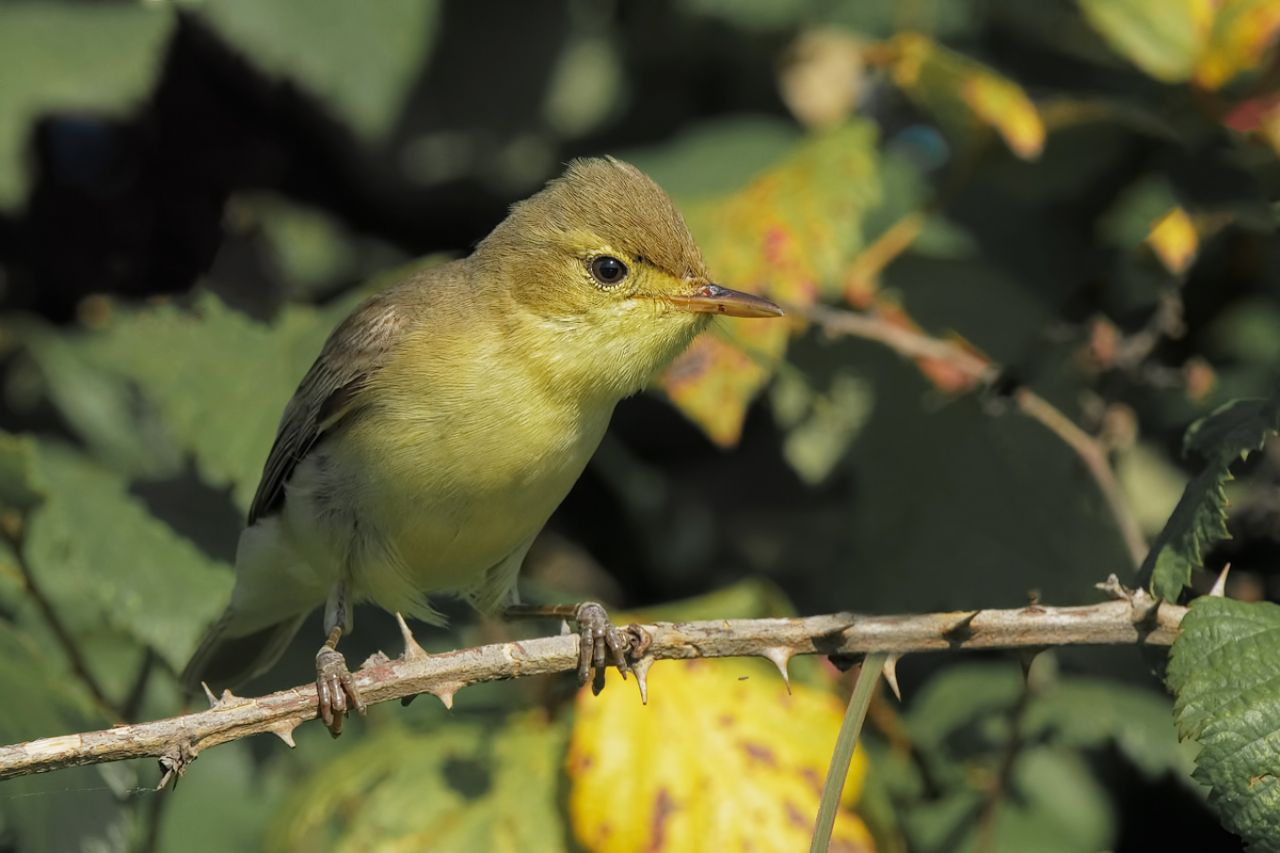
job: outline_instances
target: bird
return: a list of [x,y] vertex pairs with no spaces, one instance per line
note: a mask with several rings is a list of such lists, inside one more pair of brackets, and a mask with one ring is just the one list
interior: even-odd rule
[[[464,599],[484,614],[518,603],[517,578],[525,553],[596,451],[618,402],[643,389],[717,317],[774,318],[784,311],[765,297],[721,286],[710,278],[702,253],[670,196],[640,169],[612,157],[576,159],[534,195],[511,206],[508,214],[467,256],[419,271],[364,301],[334,329],[286,406],[235,552],[235,583],[228,605],[200,642],[181,678],[189,690],[234,688],[272,667],[308,615],[323,606],[325,639],[316,656],[318,714],[336,738],[349,711],[366,707],[338,645],[352,629],[352,606],[362,601],[439,626],[445,620],[430,600],[443,594]],[[579,679],[594,668],[599,685],[606,665],[625,666],[625,644],[599,605],[572,610],[580,626]]]

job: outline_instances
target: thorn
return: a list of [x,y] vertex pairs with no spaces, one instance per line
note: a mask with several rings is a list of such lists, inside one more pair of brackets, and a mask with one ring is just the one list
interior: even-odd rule
[[633,672],[636,678],[641,700],[643,705],[647,705],[648,698],[647,681],[647,675],[655,659],[650,655],[646,655],[636,660],[631,664]]
[[775,665],[785,684],[788,694],[792,693],[788,667],[789,661],[794,653],[790,648],[778,646],[765,649],[760,654]]
[[220,697],[215,695],[206,683],[202,681],[201,684],[211,709],[217,709],[234,705],[247,703],[251,701],[243,697],[236,696],[230,689],[224,689]]
[[1208,594],[1209,596],[1218,597],[1226,597],[1225,591],[1226,583],[1231,566],[1228,562],[1223,567]]
[[1017,656],[1025,684],[1030,684],[1030,680],[1032,667],[1039,654],[1045,650],[1045,647],[1027,647],[1029,648],[1020,649]]
[[1137,627],[1152,626],[1156,623],[1156,615],[1163,599],[1153,597],[1144,589],[1138,589],[1130,592],[1129,597],[1131,616],[1131,622]]
[[981,610],[974,610],[963,617],[950,627],[945,630],[941,636],[949,642],[955,644],[960,644],[969,639],[972,635],[972,623]]
[[437,697],[448,711],[453,709],[455,694],[466,685],[458,682],[448,682],[434,686],[426,691]]
[[1105,581],[1095,584],[1095,588],[1105,593],[1111,598],[1115,600],[1131,600],[1133,592],[1128,590],[1121,584],[1116,575],[1112,572]]
[[395,617],[404,642],[404,651],[400,660],[414,660],[424,658],[428,655],[417,642],[401,613],[397,611]]
[[902,657],[901,653],[893,653],[888,655],[883,665],[882,673],[886,682],[899,702],[903,701],[897,677],[896,668],[897,664]]
[[278,737],[290,748],[296,748],[296,744],[293,737],[292,733],[294,729],[298,725],[298,721],[283,721],[278,725],[271,728],[270,731]]

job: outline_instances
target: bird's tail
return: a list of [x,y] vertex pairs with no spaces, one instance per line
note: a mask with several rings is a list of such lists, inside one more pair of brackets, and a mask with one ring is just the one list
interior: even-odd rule
[[224,689],[234,688],[270,668],[282,654],[306,617],[305,613],[244,633],[235,633],[232,610],[228,608],[219,620],[206,634],[182,674],[182,682],[187,691],[200,692],[204,683],[217,695]]

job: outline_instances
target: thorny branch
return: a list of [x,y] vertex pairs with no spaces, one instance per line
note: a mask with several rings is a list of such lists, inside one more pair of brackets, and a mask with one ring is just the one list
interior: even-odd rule
[[[793,310],[815,323],[828,334],[853,336],[878,342],[906,358],[935,360],[946,364],[980,387],[992,387],[1002,375],[1001,366],[954,343],[894,324],[872,313],[860,313],[817,305]],[[1077,455],[1094,481],[1126,545],[1134,565],[1139,565],[1146,556],[1148,547],[1137,521],[1127,505],[1102,443],[1079,426],[1048,401],[1028,388],[1020,386],[1011,393],[1016,410],[1050,430]]]
[[[1124,590],[1113,578],[1100,587],[1114,599],[1093,605],[1057,608],[1032,604],[1025,608],[882,616],[841,613],[810,617],[658,623],[641,626],[653,640],[635,667],[644,697],[646,673],[654,660],[752,656],[762,656],[775,663],[785,678],[788,659],[797,654],[823,654],[845,661],[876,651],[888,652],[894,662],[905,653],[970,649],[1028,649],[1072,645],[1171,645],[1186,609],[1156,600],[1143,591]],[[224,694],[209,710],[163,720],[48,738],[0,747],[0,779],[81,765],[144,757],[159,758],[167,779],[181,774],[195,757],[211,746],[269,731],[293,746],[292,729],[317,715],[317,701],[314,683],[253,699]],[[405,629],[406,652],[393,660],[378,652],[355,674],[358,686],[369,705],[430,692],[451,708],[455,693],[471,684],[575,670],[578,660],[576,634],[496,644],[431,655],[424,653]]]

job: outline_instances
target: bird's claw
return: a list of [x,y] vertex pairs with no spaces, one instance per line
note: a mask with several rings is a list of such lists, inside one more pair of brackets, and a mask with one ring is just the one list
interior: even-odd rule
[[318,711],[321,718],[333,737],[337,737],[341,734],[345,718],[349,709],[353,709],[363,716],[366,712],[367,707],[341,653],[326,645],[316,655]]
[[579,685],[591,681],[593,693],[598,695],[604,687],[606,669],[610,666],[616,666],[623,679],[632,671],[628,658],[639,659],[653,640],[640,625],[631,624],[619,629],[613,625],[604,607],[596,602],[584,602],[575,609],[573,618],[579,629],[579,654],[577,674]]

